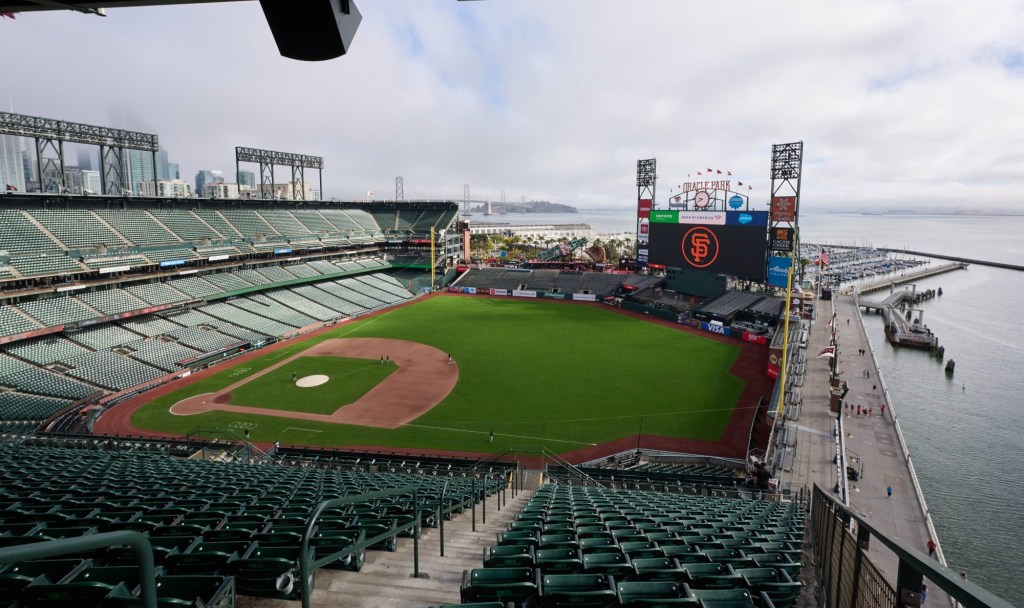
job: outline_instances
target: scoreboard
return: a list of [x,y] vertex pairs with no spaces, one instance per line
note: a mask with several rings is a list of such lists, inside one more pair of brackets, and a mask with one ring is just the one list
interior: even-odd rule
[[699,270],[761,282],[765,280],[768,239],[768,211],[657,211],[651,210],[649,222],[649,262],[669,267]]

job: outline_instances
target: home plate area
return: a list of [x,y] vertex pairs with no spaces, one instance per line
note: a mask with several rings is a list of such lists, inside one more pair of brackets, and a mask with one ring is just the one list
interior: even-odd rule
[[306,376],[297,380],[295,385],[301,388],[308,388],[322,385],[329,381],[329,377],[326,375],[319,374],[315,375]]

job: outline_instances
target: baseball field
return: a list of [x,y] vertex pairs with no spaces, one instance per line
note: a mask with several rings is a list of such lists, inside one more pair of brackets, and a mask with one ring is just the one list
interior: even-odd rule
[[384,447],[486,453],[539,445],[561,454],[642,435],[710,443],[720,441],[737,407],[752,408],[757,402],[733,368],[748,346],[644,320],[595,305],[463,296],[440,296],[347,323],[309,339],[297,341],[237,364],[228,364],[197,381],[181,380],[181,388],[154,398],[134,411],[130,422],[135,428],[183,435],[199,427],[249,429],[253,441],[300,445]]

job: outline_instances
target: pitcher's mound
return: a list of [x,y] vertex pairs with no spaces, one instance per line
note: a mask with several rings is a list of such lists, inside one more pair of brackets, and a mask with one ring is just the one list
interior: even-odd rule
[[329,381],[329,377],[325,375],[310,375],[297,380],[295,384],[299,387],[304,388],[319,386]]

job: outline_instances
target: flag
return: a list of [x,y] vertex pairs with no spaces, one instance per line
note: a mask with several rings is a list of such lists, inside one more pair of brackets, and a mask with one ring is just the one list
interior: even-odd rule
[[830,358],[835,356],[835,346],[830,346],[824,348],[818,353],[817,358],[821,358],[826,357]]
[[8,18],[13,19],[11,20],[16,19],[16,14],[12,12],[2,12],[1,14],[0,12],[0,17]]
[[752,186],[749,186],[748,184],[748,190],[752,190]]
[[368,191],[367,194],[368,197],[374,197],[374,192],[372,191]]
[[6,191],[10,192],[12,191],[16,192],[18,191],[16,187],[9,184],[6,184]]
[[815,258],[814,263],[816,265],[820,265],[825,266],[829,265],[829,256],[826,250],[822,249],[821,253]]
[[731,173],[731,171],[727,171],[727,175],[729,176],[733,175]]
[[702,174],[702,173],[698,171],[697,174],[699,176],[703,175]]
[[707,171],[708,174],[711,174],[712,170],[711,168],[708,168]]
[[719,170],[716,170],[716,174],[720,175],[723,173]]
[[739,181],[737,182],[738,186],[740,186],[744,185],[743,182]]

